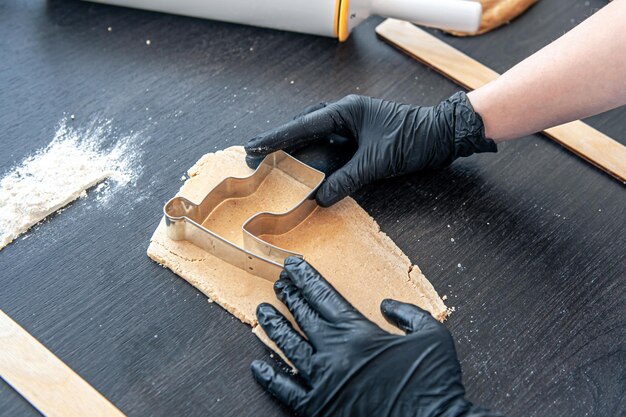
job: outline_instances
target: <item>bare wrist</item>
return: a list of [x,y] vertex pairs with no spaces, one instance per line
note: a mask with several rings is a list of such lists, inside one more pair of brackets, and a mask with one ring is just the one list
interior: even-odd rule
[[482,119],[484,126],[485,137],[493,140],[498,143],[504,139],[498,137],[494,124],[494,120],[493,113],[490,109],[488,97],[485,91],[485,86],[466,94],[475,112],[479,114]]

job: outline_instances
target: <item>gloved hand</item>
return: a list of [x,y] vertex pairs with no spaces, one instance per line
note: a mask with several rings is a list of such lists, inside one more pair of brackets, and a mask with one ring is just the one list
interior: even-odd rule
[[280,149],[290,152],[313,143],[326,139],[331,135],[337,135],[356,142],[358,147],[352,159],[328,178],[318,191],[316,197],[319,204],[326,207],[333,204],[367,184],[379,179],[448,166],[457,158],[475,153],[497,151],[496,143],[485,137],[482,119],[473,109],[465,93],[459,92],[434,107],[424,107],[401,104],[363,96],[350,95],[334,103],[319,105],[309,109],[309,113],[305,114],[286,124],[252,139],[245,145],[248,165],[255,169],[263,156]]
[[265,303],[258,306],[257,313],[258,321],[266,333],[280,348],[298,369],[300,378],[277,371],[264,361],[254,361],[251,366],[254,377],[265,389],[302,416],[371,416],[380,417],[421,416],[426,417],[491,416],[498,415],[473,405],[464,398],[460,364],[457,359],[453,341],[448,331],[427,312],[413,305],[385,299],[381,305],[381,310],[386,319],[407,333],[403,335],[389,334],[367,319],[350,304],[311,266],[301,258],[289,257],[285,262],[284,270],[274,286],[277,297],[287,306],[305,335],[306,339],[297,332],[286,318],[271,305]]

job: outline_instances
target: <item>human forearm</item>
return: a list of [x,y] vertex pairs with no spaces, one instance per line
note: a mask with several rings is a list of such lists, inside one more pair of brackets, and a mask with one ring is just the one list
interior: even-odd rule
[[495,142],[516,138],[576,119],[590,116],[626,103],[626,35],[620,26],[626,21],[626,0],[617,0],[570,32],[517,65],[494,81],[466,95],[460,92],[432,107],[402,104],[368,97],[351,95],[335,102],[321,104],[310,108],[290,122],[255,137],[246,143],[247,161],[252,169],[269,153],[282,149],[292,152],[312,145],[331,144],[338,135],[358,148],[349,161],[329,175],[317,192],[316,199],[321,206],[329,206],[371,182],[385,178],[445,167],[458,158],[481,152],[496,152]]
[[626,34],[623,30],[623,25],[626,20],[626,0],[616,0],[563,36],[515,66],[494,81],[468,94],[473,107],[481,116],[485,125],[486,136],[497,141],[513,139],[573,120],[590,116],[626,104]]

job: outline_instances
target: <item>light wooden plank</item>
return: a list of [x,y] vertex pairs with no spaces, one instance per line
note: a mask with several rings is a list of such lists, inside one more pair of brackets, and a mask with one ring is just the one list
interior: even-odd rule
[[[497,78],[499,74],[491,69],[439,39],[410,23],[393,19],[387,19],[376,28],[377,35],[426,65],[431,67],[462,86],[470,90],[478,88]],[[580,121],[574,121],[542,131],[546,135],[579,156],[600,168],[622,182],[626,184],[626,147],[603,133]]]
[[84,416],[95,417],[99,416],[121,417],[125,415],[63,362],[0,309],[0,376],[45,416],[52,417],[73,417]]

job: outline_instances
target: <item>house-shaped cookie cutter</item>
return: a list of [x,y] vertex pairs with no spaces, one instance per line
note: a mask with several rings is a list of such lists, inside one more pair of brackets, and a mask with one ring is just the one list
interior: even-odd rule
[[[168,237],[173,240],[186,240],[217,257],[251,274],[273,281],[277,280],[283,267],[284,259],[290,256],[304,257],[303,255],[273,245],[263,240],[262,235],[278,235],[286,233],[301,223],[318,207],[314,197],[316,191],[324,180],[325,174],[305,164],[283,151],[277,151],[266,156],[254,172],[248,177],[227,177],[208,193],[199,205],[183,197],[174,197],[166,203],[163,209]],[[202,225],[209,216],[220,204],[229,199],[243,198],[254,194],[273,169],[278,169],[305,186],[309,191],[301,201],[288,211],[281,213],[260,212],[253,215],[242,224],[243,247],[228,240]]]

